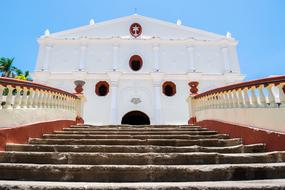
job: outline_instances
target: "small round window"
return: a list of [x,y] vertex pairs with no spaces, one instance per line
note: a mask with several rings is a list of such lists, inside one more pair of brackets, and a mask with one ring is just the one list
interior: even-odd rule
[[105,81],[99,81],[96,85],[95,89],[95,93],[99,96],[106,96],[109,92],[109,84]]
[[141,69],[143,63],[142,58],[138,55],[134,55],[130,58],[129,63],[130,68],[134,71],[137,71]]
[[163,95],[164,94],[167,96],[172,96],[176,94],[176,87],[175,83],[174,83],[170,81],[166,81],[168,82],[164,82],[162,87],[163,91]]

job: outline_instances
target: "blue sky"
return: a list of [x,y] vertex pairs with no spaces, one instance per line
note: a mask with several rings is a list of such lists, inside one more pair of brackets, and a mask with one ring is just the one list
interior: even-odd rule
[[97,22],[133,14],[136,7],[138,14],[164,20],[175,23],[178,18],[182,20],[183,25],[201,29],[225,35],[228,30],[240,42],[238,46],[238,52],[242,73],[246,75],[246,80],[254,79],[264,77],[271,75],[285,75],[285,1],[281,0],[174,0],[64,0],[0,0],[1,11],[0,16],[0,56],[7,57],[15,57],[15,65],[24,70],[34,71],[38,48],[36,40],[43,32],[47,27],[51,32],[55,32],[87,24],[92,17]]

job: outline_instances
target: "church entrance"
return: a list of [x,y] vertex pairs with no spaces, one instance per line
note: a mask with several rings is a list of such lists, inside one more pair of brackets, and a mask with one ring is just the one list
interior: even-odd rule
[[140,111],[133,111],[126,113],[123,117],[121,123],[121,124],[138,125],[148,125],[150,124],[150,120],[148,116],[144,113]]

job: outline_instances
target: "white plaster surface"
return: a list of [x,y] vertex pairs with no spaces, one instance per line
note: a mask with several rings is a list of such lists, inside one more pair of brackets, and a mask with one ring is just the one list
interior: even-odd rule
[[28,108],[26,109],[1,109],[0,112],[0,128],[5,128],[16,127],[35,123],[52,121],[57,120],[75,120],[76,116],[75,112],[71,110],[58,109],[38,108]]
[[285,107],[281,108],[241,108],[219,109],[210,109],[201,111],[197,111],[196,114],[197,121],[208,120],[216,120],[220,121],[234,124],[241,125],[268,130],[270,131],[285,132]]
[[[74,80],[85,80],[84,93],[86,99],[83,118],[88,124],[108,124],[113,123],[111,107],[112,89],[107,96],[102,97],[95,94],[95,84],[100,81],[107,81],[112,87],[113,81],[112,76],[119,72],[121,76],[116,79],[117,88],[116,93],[117,101],[115,119],[117,124],[121,123],[122,117],[128,112],[136,110],[141,111],[148,115],[152,124],[186,124],[188,120],[188,109],[185,100],[189,94],[188,82],[194,80],[200,82],[199,88],[200,92],[209,89],[218,87],[243,80],[244,76],[240,72],[239,63],[236,49],[237,41],[232,38],[184,26],[178,26],[174,23],[170,23],[138,15],[133,15],[125,17],[85,26],[61,32],[51,34],[47,37],[43,36],[39,39],[39,49],[36,70],[32,75],[35,81],[65,90],[70,92],[74,91]],[[155,105],[159,105],[155,98],[153,74],[160,72],[163,76],[160,82],[171,81],[175,82],[177,94],[169,98],[163,94],[161,89],[160,97],[161,113],[157,113]],[[129,58],[135,54],[140,55],[143,60],[143,65],[140,71],[132,71],[129,66]],[[129,32],[129,26],[135,22],[140,23],[143,29],[141,37],[133,38]],[[141,98],[141,103],[135,105],[129,101],[134,98]],[[223,51],[226,47],[228,55],[224,56]],[[229,68],[225,68],[225,60]]]

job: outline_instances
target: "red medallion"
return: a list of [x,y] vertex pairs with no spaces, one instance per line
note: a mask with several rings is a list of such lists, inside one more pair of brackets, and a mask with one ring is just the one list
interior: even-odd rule
[[136,38],[136,37],[140,36],[142,32],[142,28],[140,24],[136,23],[134,23],[130,26],[129,30],[132,36]]

